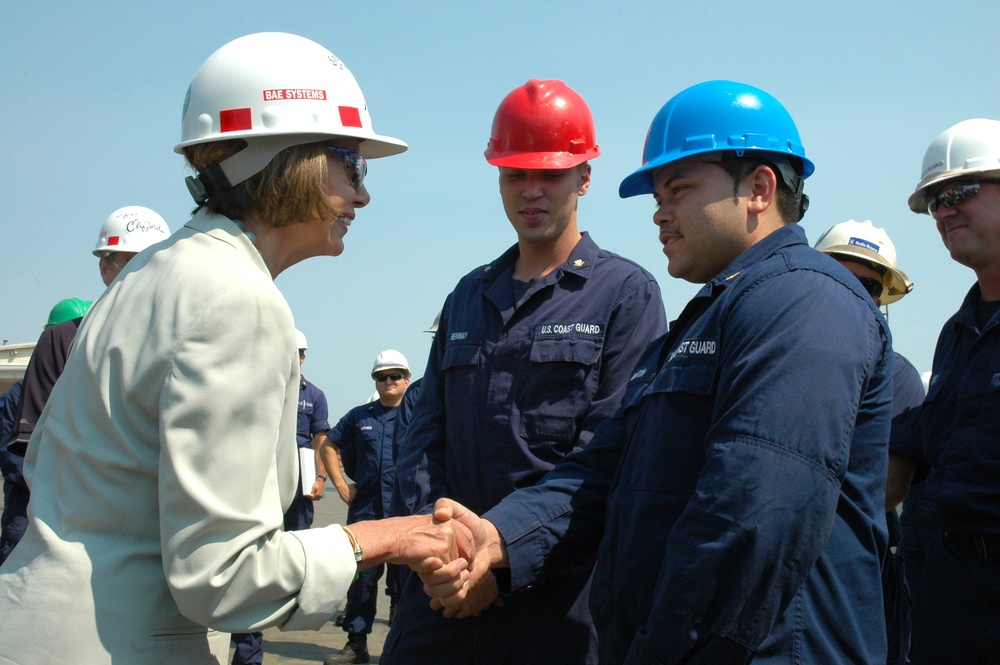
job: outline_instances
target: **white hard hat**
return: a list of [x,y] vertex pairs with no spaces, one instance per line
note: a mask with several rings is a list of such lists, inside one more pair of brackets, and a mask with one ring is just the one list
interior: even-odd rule
[[884,269],[882,294],[879,301],[883,304],[890,304],[900,299],[913,289],[913,284],[905,274],[896,267],[896,251],[894,245],[885,230],[874,226],[871,221],[858,222],[853,219],[830,227],[817,241],[815,248],[836,258],[842,257],[848,260],[859,259],[864,262]]
[[976,118],[963,121],[945,130],[928,147],[923,160],[920,182],[907,201],[912,212],[927,214],[927,190],[945,181],[966,176],[981,178],[1000,178],[1000,120]]
[[248,146],[219,164],[232,187],[264,169],[277,153],[289,147],[339,137],[352,137],[360,140],[360,152],[366,158],[377,158],[401,153],[409,147],[402,140],[375,134],[363,94],[354,77],[344,64],[326,48],[308,39],[292,34],[271,32],[247,35],[223,45],[202,64],[190,84],[182,113],[181,141],[174,149],[177,153],[186,146],[230,139],[244,139]]
[[438,330],[441,316],[441,310],[439,310],[431,326],[423,332],[435,334]]
[[109,252],[138,252],[170,236],[170,230],[163,218],[153,210],[140,206],[126,206],[116,210],[107,217],[103,223],[93,254],[100,257]]
[[307,350],[308,348],[307,340],[304,334],[300,330],[296,329],[295,331],[296,335],[297,348],[301,350]]
[[390,349],[379,353],[375,360],[371,374],[373,379],[377,373],[391,369],[398,369],[403,370],[407,378],[411,377],[411,373],[406,358],[398,351]]

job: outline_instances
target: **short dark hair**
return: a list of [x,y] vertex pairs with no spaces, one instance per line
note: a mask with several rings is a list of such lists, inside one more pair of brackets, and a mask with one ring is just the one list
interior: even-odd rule
[[[732,179],[734,187],[734,195],[737,194],[739,184],[760,165],[766,166],[774,172],[777,182],[776,202],[779,214],[786,223],[799,221],[805,211],[802,205],[802,194],[797,195],[784,180],[781,172],[773,161],[757,156],[746,155],[740,156],[733,152],[727,151],[721,153],[720,165]],[[800,161],[794,158],[788,158],[797,173],[801,178],[802,168]]]

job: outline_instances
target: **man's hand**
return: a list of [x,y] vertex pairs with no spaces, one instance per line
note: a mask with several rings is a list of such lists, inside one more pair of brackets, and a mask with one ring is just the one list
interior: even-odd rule
[[433,561],[427,560],[411,566],[419,575],[424,584],[424,590],[432,598],[431,605],[432,609],[444,609],[444,616],[461,618],[479,615],[499,598],[496,580],[490,571],[490,567],[507,565],[506,550],[502,539],[493,524],[483,519],[462,505],[449,499],[441,499],[435,504],[434,519],[442,523],[457,522],[466,527],[474,539],[474,548],[467,568],[455,565],[435,565]]
[[306,497],[312,500],[317,501],[323,498],[325,490],[325,480],[321,478],[316,478],[313,484],[311,492]]
[[447,606],[442,598],[432,597],[430,604],[432,610],[444,609],[444,617],[460,619],[473,616],[478,616],[494,605],[503,606],[503,600],[500,596],[496,578],[489,569],[474,583],[470,575],[466,576],[464,587],[461,592],[461,601],[455,593],[445,598],[451,598]]

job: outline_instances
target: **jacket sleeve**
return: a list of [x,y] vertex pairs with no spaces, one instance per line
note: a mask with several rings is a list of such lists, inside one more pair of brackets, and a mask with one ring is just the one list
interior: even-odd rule
[[158,489],[162,557],[168,586],[181,612],[200,624],[231,632],[277,625],[287,629],[318,628],[330,618],[353,579],[356,567],[347,537],[337,525],[305,532],[285,532],[281,529],[283,512],[291,500],[297,476],[295,439],[299,373],[291,357],[274,349],[294,349],[292,316],[279,296],[252,283],[210,299],[181,333],[167,367],[159,407],[160,451]]
[[559,572],[576,563],[594,557],[603,534],[608,494],[622,455],[625,439],[625,422],[620,413],[602,424],[586,446],[566,456],[535,485],[512,493],[483,515],[496,526],[506,544],[510,568],[509,575],[503,574],[497,576],[501,592],[506,594],[543,581],[548,575]]
[[444,467],[446,432],[446,418],[442,364],[447,336],[447,312],[450,296],[441,311],[438,329],[431,347],[420,389],[399,443],[399,449],[395,466],[396,480],[390,505],[390,515],[404,515],[432,512],[434,501],[447,495]]
[[859,429],[873,461],[885,458],[891,400],[891,363],[888,332],[871,307],[850,289],[832,285],[830,278],[808,271],[794,271],[748,286],[727,314],[713,406],[713,423],[704,441],[705,461],[691,497],[667,538],[660,570],[650,578],[656,582],[652,606],[644,626],[635,634],[626,663],[711,663],[715,665],[747,664],[804,582],[834,530],[840,502],[847,496],[873,515],[870,525],[854,524],[853,528],[879,529],[882,514],[885,466],[874,463],[866,472],[870,492],[858,487],[841,490],[858,447],[852,443]]
[[587,444],[595,431],[604,421],[614,416],[622,401],[629,377],[648,345],[666,332],[666,321],[661,292],[655,279],[644,271],[638,270],[632,278],[626,281],[618,300],[612,309],[601,357],[601,374],[598,388],[588,408],[576,447],[580,448]]

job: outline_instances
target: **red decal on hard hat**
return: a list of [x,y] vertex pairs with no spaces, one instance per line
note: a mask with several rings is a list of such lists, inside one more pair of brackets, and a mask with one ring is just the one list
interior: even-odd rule
[[120,236],[110,236],[107,240],[107,245],[110,246],[115,246],[119,244]]
[[342,125],[345,127],[354,127],[363,128],[358,108],[352,107],[339,106],[339,111]]
[[270,89],[263,91],[263,97],[265,101],[288,100],[315,100],[324,101],[328,98],[325,90],[309,89]]
[[229,109],[220,111],[220,132],[231,132],[252,129],[252,114],[250,108],[240,108],[238,109]]

